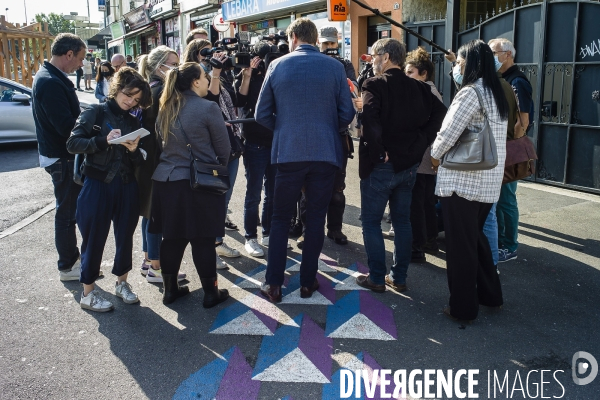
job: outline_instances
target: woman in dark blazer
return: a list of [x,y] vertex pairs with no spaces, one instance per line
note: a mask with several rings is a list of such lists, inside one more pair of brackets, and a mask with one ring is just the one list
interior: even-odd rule
[[210,308],[226,300],[229,295],[227,290],[219,290],[217,285],[215,240],[217,236],[223,236],[226,211],[225,196],[192,190],[190,184],[190,157],[187,145],[191,146],[194,157],[202,163],[227,165],[231,150],[227,131],[218,105],[203,98],[207,94],[209,82],[207,75],[197,63],[188,62],[167,72],[164,88],[160,100],[157,127],[163,141],[163,148],[158,165],[152,178],[154,182],[149,232],[162,232],[163,238],[160,257],[164,287],[163,303],[168,304],[189,293],[188,286],[179,287],[177,277],[184,252],[189,243],[192,247],[192,256],[205,293],[203,304],[204,308]]
[[127,281],[128,272],[132,269],[132,258],[133,236],[138,223],[139,207],[138,187],[134,174],[134,167],[143,162],[144,158],[138,146],[139,138],[119,144],[110,144],[111,140],[128,134],[140,128],[139,120],[129,113],[131,109],[138,107],[145,108],[151,105],[151,96],[149,84],[132,68],[122,68],[113,78],[106,102],[89,108],[81,113],[67,143],[67,150],[73,154],[86,154],[83,172],[85,176],[84,184],[77,201],[76,221],[82,236],[81,255],[81,272],[80,281],[84,287],[80,303],[82,308],[100,312],[110,311],[113,307],[112,303],[104,299],[95,289],[94,281],[98,278],[104,249],[112,221],[115,235],[116,251],[112,273],[118,277],[115,290],[117,296],[122,298],[124,302],[130,304],[138,302],[138,298]]

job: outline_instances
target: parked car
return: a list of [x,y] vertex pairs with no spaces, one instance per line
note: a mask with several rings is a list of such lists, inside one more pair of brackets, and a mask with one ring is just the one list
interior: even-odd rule
[[[24,85],[8,79],[0,77],[0,143],[33,142],[37,140],[34,120],[33,118],[31,102],[32,90]],[[81,107],[87,107],[87,104],[81,103]]]

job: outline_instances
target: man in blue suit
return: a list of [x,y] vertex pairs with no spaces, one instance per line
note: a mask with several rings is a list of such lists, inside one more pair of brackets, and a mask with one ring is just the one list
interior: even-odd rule
[[317,28],[312,21],[302,18],[293,22],[287,30],[291,53],[274,61],[269,66],[255,110],[256,121],[274,132],[271,156],[271,161],[277,168],[266,281],[260,291],[272,302],[280,302],[286,262],[289,224],[295,208],[298,195],[303,187],[307,196],[306,227],[300,273],[301,297],[309,298],[318,287],[316,276],[319,256],[323,246],[325,218],[332,191],[336,171],[342,166],[343,157],[340,128],[350,125],[355,113],[344,69],[340,62],[319,52],[315,45],[318,35]]

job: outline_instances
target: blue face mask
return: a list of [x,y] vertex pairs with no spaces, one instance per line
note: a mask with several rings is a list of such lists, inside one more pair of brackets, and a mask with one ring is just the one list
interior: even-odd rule
[[499,61],[497,56],[494,56],[495,64],[495,68],[497,72],[501,67],[502,67],[503,63]]
[[200,62],[200,65],[206,73],[210,73],[211,69],[212,71],[212,66],[210,64],[206,65],[202,62]]
[[462,85],[463,80],[463,76],[461,73],[461,69],[460,65],[457,64],[453,69],[452,74],[453,72],[453,78],[458,85]]

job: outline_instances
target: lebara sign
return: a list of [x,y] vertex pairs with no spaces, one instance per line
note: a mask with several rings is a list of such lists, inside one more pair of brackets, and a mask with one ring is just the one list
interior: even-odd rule
[[286,8],[312,2],[315,0],[232,0],[222,4],[222,13],[224,21],[229,21],[254,15]]

